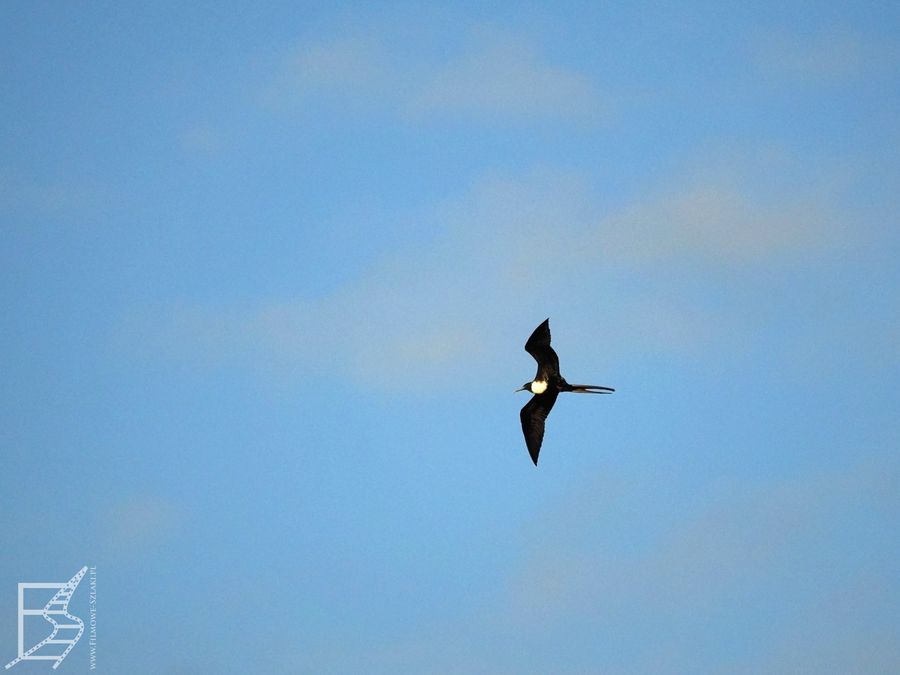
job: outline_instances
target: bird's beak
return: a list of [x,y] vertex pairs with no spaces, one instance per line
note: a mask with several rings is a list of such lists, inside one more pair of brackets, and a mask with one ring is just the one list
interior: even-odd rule
[[521,387],[517,389],[513,392],[515,393],[526,390],[525,387]]

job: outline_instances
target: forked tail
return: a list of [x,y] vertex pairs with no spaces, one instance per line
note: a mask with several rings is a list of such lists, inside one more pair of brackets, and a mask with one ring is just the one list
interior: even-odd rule
[[575,393],[583,393],[606,394],[612,393],[616,390],[609,387],[593,385],[587,385],[578,384],[574,385],[570,385],[571,389],[569,390]]

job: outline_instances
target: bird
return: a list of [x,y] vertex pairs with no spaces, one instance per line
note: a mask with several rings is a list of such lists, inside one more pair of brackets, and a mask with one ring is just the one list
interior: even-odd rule
[[538,367],[533,381],[527,382],[515,392],[528,391],[534,394],[527,404],[520,410],[520,420],[528,451],[536,467],[545,429],[545,421],[555,403],[560,392],[607,394],[614,392],[614,388],[594,385],[569,384],[560,373],[558,356],[551,346],[551,337],[548,318],[533,331],[525,345],[525,350],[537,361]]

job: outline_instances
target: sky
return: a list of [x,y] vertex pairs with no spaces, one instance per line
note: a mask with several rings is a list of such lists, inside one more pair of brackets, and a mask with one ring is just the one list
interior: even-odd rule
[[[0,7],[0,542],[0,662],[16,657],[18,582],[65,581],[84,565],[96,567],[96,670],[109,673],[900,673],[900,90],[900,8],[887,2],[688,3],[222,3],[12,2]],[[566,379],[617,388],[611,397],[562,396],[550,416],[538,467],[528,457],[517,414],[529,395],[512,392],[535,373],[523,342],[547,316]],[[91,673],[86,636],[58,672]],[[88,616],[88,588],[74,594],[70,611]],[[19,663],[9,672],[46,673],[49,663]]]

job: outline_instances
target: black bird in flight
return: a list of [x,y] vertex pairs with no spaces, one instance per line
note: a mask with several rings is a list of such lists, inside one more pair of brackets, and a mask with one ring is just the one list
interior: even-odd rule
[[534,357],[538,364],[537,372],[533,381],[525,383],[518,391],[530,391],[535,395],[521,410],[520,415],[521,423],[527,447],[534,464],[537,465],[545,428],[545,422],[560,392],[606,394],[615,391],[609,387],[590,385],[571,385],[560,374],[558,356],[550,345],[551,337],[548,318],[535,329],[525,345],[525,350]]

